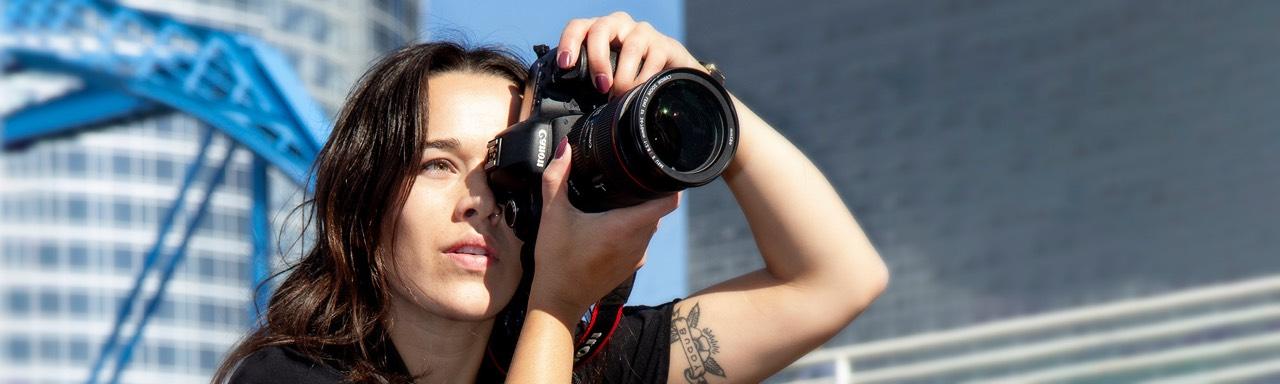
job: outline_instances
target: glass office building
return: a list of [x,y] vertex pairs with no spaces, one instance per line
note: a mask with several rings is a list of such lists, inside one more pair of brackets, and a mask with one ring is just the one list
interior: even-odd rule
[[[170,111],[111,122],[0,153],[0,383],[83,383],[146,254],[153,245],[164,213],[176,196],[186,169],[195,160],[199,139],[210,127],[191,117]],[[133,383],[206,382],[227,349],[247,330],[250,313],[250,173],[252,156],[246,150],[234,150],[225,181],[219,186],[155,317],[151,322],[122,381]],[[416,38],[418,2],[404,0],[347,1],[125,0],[122,5],[167,14],[184,21],[255,35],[282,50],[309,90],[330,116],[336,111],[351,84],[377,56]],[[40,101],[78,87],[78,79],[61,75],[25,73],[0,81],[9,94]],[[272,229],[279,229],[302,198],[299,188],[275,170],[270,171]],[[217,133],[203,166],[215,169],[231,139]],[[300,253],[293,230],[271,244]],[[188,209],[177,220],[195,210],[191,198]],[[6,104],[23,105],[11,99]]]
[[[687,43],[692,53],[723,68],[730,90],[805,151],[836,185],[894,274],[888,291],[850,327],[813,356],[851,356],[840,365],[779,376],[778,380],[828,380],[842,375],[858,382],[957,382],[1003,378],[1018,382],[1123,382],[1172,377],[1205,383],[1227,378],[1280,382],[1280,316],[1269,306],[1280,294],[1274,278],[1280,274],[1280,139],[1275,123],[1280,84],[1280,43],[1272,32],[1280,4],[1255,0],[1230,4],[1082,1],[785,2],[687,1]],[[723,183],[690,191],[689,286],[695,290],[763,266],[744,220]]]

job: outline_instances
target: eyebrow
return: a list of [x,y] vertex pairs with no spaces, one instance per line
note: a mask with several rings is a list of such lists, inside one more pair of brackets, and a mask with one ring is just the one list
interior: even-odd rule
[[456,151],[460,147],[460,143],[457,139],[451,138],[436,140],[430,141],[426,143],[426,148],[431,148],[450,151]]

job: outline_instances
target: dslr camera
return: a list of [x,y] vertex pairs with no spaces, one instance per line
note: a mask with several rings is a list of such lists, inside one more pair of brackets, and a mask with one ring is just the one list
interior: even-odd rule
[[[567,137],[574,149],[568,183],[569,202],[583,212],[600,212],[638,204],[711,182],[721,174],[733,157],[738,144],[738,119],[728,93],[719,81],[703,72],[687,68],[666,69],[619,97],[610,100],[607,94],[599,93],[592,84],[585,47],[581,51],[577,65],[569,69],[557,68],[554,51],[543,44],[533,48],[538,57],[529,70],[533,98],[531,115],[488,143],[485,168],[489,183],[506,221],[526,244],[535,240],[541,213],[541,177],[561,138]],[[617,52],[612,52],[610,59],[615,68]]]

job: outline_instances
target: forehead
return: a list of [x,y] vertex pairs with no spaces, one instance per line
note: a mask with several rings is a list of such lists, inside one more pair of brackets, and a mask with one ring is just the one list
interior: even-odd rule
[[486,141],[516,122],[518,118],[522,91],[514,82],[494,75],[454,71],[431,76],[427,80],[427,135],[429,139],[456,138],[460,140],[479,139]]

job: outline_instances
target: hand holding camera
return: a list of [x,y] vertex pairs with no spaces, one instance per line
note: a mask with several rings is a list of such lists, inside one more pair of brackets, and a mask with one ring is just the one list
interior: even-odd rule
[[[644,252],[660,218],[677,208],[680,190],[712,182],[728,165],[737,149],[737,117],[727,91],[698,65],[681,44],[620,12],[603,18],[574,20],[567,26],[557,51],[542,45],[534,48],[539,58],[530,66],[525,102],[532,107],[526,118],[489,142],[485,162],[487,177],[506,222],[527,245],[522,257],[529,303],[550,311],[565,322],[572,322],[594,302],[592,320],[579,329],[579,334],[593,335],[579,340],[574,359],[589,358],[597,335],[610,333],[631,290],[630,280],[643,261]],[[515,321],[501,326],[498,335],[510,334]],[[508,308],[517,319],[523,310]],[[511,305],[520,306],[520,294]]]
[[536,272],[533,279],[531,299],[541,300],[540,304],[566,319],[576,319],[591,305],[607,295],[642,266],[645,249],[656,230],[660,218],[672,212],[679,205],[679,194],[674,194],[642,203],[638,205],[599,213],[587,213],[574,208],[568,200],[567,183],[571,165],[569,160],[575,148],[564,144],[562,156],[554,158],[545,170],[542,187],[543,209],[535,253]]
[[[604,17],[573,20],[566,27],[558,49],[534,47],[539,59],[530,67],[531,110],[528,118],[491,142],[486,170],[509,223],[525,241],[537,239],[534,265],[545,265],[534,275],[534,290],[549,290],[573,316],[611,291],[643,264],[643,254],[660,218],[677,208],[680,190],[712,181],[726,167],[736,148],[736,118],[726,91],[713,79],[687,65],[698,65],[680,43],[655,31],[648,23],[636,22],[623,12]],[[620,292],[624,301],[629,291]]]
[[[667,68],[691,68],[701,70],[699,63],[680,42],[659,32],[647,22],[637,22],[624,12],[617,12],[604,17],[571,20],[566,26],[559,43],[560,48],[556,53],[558,67],[566,70],[574,68],[583,53],[590,58],[585,60],[590,78],[598,91],[615,97],[621,95]],[[617,50],[616,65],[611,66],[608,53]]]
[[[601,212],[639,204],[713,181],[729,165],[738,145],[738,121],[728,92],[713,78],[700,69],[667,66],[695,62],[680,44],[621,13],[598,19],[574,20],[566,29],[561,48],[534,47],[539,57],[530,67],[529,116],[489,143],[485,169],[497,201],[504,206],[505,220],[526,243],[536,238],[542,200],[537,186],[554,146],[564,137],[575,150],[571,158],[574,171],[567,176],[568,200],[582,212]],[[601,91],[606,88],[624,92],[611,98]],[[591,21],[585,37],[574,34]],[[615,61],[619,69],[614,77],[607,76]],[[621,41],[615,55],[611,41]],[[639,76],[629,79],[637,67]],[[576,60],[565,66],[570,57]]]

